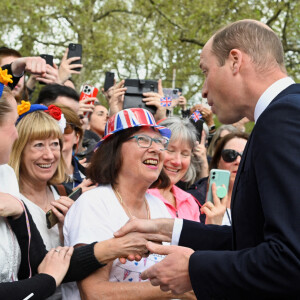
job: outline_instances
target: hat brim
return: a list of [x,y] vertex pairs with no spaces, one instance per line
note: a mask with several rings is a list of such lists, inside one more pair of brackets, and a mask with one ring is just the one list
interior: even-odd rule
[[130,128],[141,127],[150,127],[158,130],[159,133],[164,137],[168,139],[170,139],[171,135],[171,131],[169,128],[162,126],[158,125],[142,124],[137,124],[139,125],[134,125],[127,128],[120,128],[113,131],[106,135],[96,144],[95,149],[95,150],[108,138],[116,133],[120,131],[123,131]]

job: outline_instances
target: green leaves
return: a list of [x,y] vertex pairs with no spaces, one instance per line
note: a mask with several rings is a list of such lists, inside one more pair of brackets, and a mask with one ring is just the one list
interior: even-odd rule
[[300,2],[296,0],[246,0],[179,0],[175,1],[157,0],[72,0],[68,1],[58,0],[41,1],[35,0],[12,1],[1,0],[0,6],[1,10],[0,30],[2,44],[17,48],[24,55],[38,55],[42,53],[54,54],[59,61],[70,42],[78,42],[83,44],[83,60],[84,68],[81,74],[73,77],[78,86],[87,82],[98,87],[103,86],[104,73],[109,70],[114,71],[120,80],[127,77],[155,79],[162,78],[164,87],[172,87],[173,69],[176,69],[176,87],[182,87],[187,98],[196,101],[200,100],[200,91],[203,78],[198,67],[200,51],[207,40],[218,28],[233,21],[245,18],[253,18],[269,24],[279,35],[282,39],[286,55],[288,72],[298,81],[300,81],[300,44],[299,40],[300,32]]

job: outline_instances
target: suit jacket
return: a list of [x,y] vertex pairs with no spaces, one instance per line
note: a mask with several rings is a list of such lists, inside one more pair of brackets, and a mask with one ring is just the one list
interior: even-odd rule
[[[198,299],[300,299],[300,84],[293,84],[278,95],[269,105],[259,117],[246,146],[238,171],[232,195],[232,250],[220,251],[221,246],[226,245],[226,238],[230,230],[227,226],[217,231],[216,226],[210,226],[203,234],[203,228],[185,220],[179,245],[191,247],[195,249],[215,249],[215,251],[197,251],[191,256],[189,264],[190,279]],[[196,236],[202,236],[206,235],[207,248]],[[224,233],[224,239],[220,238],[222,229]]]

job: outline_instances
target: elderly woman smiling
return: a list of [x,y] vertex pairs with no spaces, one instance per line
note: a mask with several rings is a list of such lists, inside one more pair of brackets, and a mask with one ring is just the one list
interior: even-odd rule
[[[70,209],[66,217],[64,226],[65,244],[76,246],[89,243],[96,240],[105,240],[111,238],[116,231],[132,217],[143,219],[171,217],[162,201],[146,192],[149,187],[159,187],[163,188],[169,186],[169,180],[162,170],[164,159],[164,150],[166,149],[171,132],[165,127],[156,125],[154,118],[149,111],[139,108],[133,108],[121,111],[109,119],[107,123],[104,136],[100,142],[99,147],[92,159],[89,174],[90,179],[99,184],[98,187],[83,194]],[[140,262],[127,262],[123,264],[116,260],[79,283],[80,295],[85,299],[170,299],[175,298],[186,299],[195,299],[192,294],[190,298],[186,296],[176,296],[163,292],[157,287],[152,287],[149,281],[141,282],[141,272],[162,259],[162,256],[152,254],[148,257],[143,258]],[[80,299],[79,292],[74,289],[64,294],[64,299]]]

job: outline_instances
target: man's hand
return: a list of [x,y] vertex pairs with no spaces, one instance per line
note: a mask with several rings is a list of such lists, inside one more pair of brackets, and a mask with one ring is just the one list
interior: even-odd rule
[[58,72],[58,68],[56,64],[53,64],[53,68],[51,65],[47,64],[46,67],[46,74],[43,75],[45,76],[37,76],[36,79],[37,80],[46,84],[61,84],[60,80],[59,79]]
[[158,245],[154,243],[148,242],[147,247],[150,252],[162,255],[167,255],[162,261],[156,264],[143,272],[141,276],[143,280],[149,279],[153,286],[160,286],[162,291],[167,291],[171,290],[173,294],[179,295],[192,290],[192,286],[190,281],[189,272],[189,261],[190,257],[194,252],[192,249],[184,247],[174,246],[168,246]]
[[[158,219],[148,220],[142,219],[132,218],[122,227],[118,231],[113,234],[117,238],[123,237],[131,232],[137,232],[144,233],[143,237],[147,241],[152,241],[158,243],[165,242],[169,242],[171,241],[174,222],[174,219]],[[127,258],[128,260],[140,260],[142,256],[136,255],[129,255]],[[127,259],[124,257],[120,257],[121,263],[125,263]]]
[[21,57],[23,58],[19,58],[12,62],[11,66],[13,75],[17,77],[22,76],[23,72],[27,71],[33,74],[41,75],[43,78],[46,74],[46,60],[40,57]]
[[116,232],[114,234],[115,237],[121,237],[127,234],[127,233],[134,232],[149,233],[153,235],[157,234],[164,237],[164,239],[162,240],[156,240],[152,239],[152,241],[156,241],[160,242],[161,241],[170,242],[172,237],[172,233],[174,224],[174,219],[156,219],[148,220],[142,219],[132,218]]

